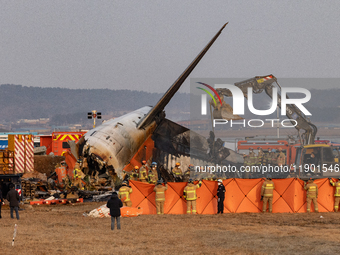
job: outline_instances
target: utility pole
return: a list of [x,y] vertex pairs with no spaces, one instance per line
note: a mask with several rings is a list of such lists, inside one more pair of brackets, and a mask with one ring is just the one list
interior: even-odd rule
[[99,119],[101,119],[101,112],[97,112],[96,110],[91,111],[93,112],[88,112],[88,119],[92,119],[93,117],[93,128],[95,128],[96,124],[96,118]]

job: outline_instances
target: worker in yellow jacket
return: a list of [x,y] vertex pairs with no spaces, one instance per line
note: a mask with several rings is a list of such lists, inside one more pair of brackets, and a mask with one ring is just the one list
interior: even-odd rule
[[191,208],[193,214],[196,214],[196,201],[197,197],[196,190],[201,187],[202,183],[201,179],[199,182],[199,184],[195,185],[193,184],[193,180],[191,179],[189,179],[189,181],[187,185],[184,189],[184,198],[186,199],[187,203],[187,214],[191,214]]
[[164,210],[165,196],[165,192],[168,188],[168,186],[166,182],[164,182],[165,184],[165,186],[162,185],[162,181],[158,180],[157,183],[157,184],[154,188],[154,192],[156,193],[155,197],[156,207],[157,214],[164,214]]
[[132,205],[132,203],[130,199],[130,195],[132,192],[132,188],[128,186],[126,181],[125,180],[122,184],[122,186],[119,190],[118,194],[118,198],[122,200],[123,204],[123,206],[126,206],[131,207]]
[[339,207],[340,197],[340,178],[337,180],[339,181],[333,182],[331,178],[328,180],[330,180],[330,184],[333,186],[335,186],[335,191],[334,195],[335,199],[334,207],[334,211],[337,212]]
[[267,203],[269,204],[268,208],[270,213],[272,212],[273,192],[275,188],[275,185],[270,175],[268,175],[261,188],[261,200],[263,200],[263,212],[266,212],[267,208]]
[[142,182],[148,182],[148,170],[146,164],[147,163],[144,159],[142,162],[142,165],[139,170],[139,180]]
[[317,201],[318,193],[318,188],[316,184],[314,182],[312,178],[309,178],[308,183],[304,183],[304,188],[307,192],[307,211],[309,214],[310,210],[311,202],[313,202],[314,206],[315,212],[318,212],[318,205]]

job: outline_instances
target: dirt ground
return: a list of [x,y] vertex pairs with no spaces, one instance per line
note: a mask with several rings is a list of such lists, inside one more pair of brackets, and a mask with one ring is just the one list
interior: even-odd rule
[[[110,218],[98,218],[82,217],[83,213],[98,207],[105,203],[101,202],[70,205],[61,205],[25,206],[25,210],[20,212],[20,221],[10,218],[8,206],[3,208],[0,223],[0,254],[141,254],[298,254],[336,254],[340,248],[339,213],[283,214],[267,214],[252,213],[213,215],[146,215],[130,218],[121,218],[122,230],[110,231]],[[11,246],[15,222],[19,225],[14,247]]]

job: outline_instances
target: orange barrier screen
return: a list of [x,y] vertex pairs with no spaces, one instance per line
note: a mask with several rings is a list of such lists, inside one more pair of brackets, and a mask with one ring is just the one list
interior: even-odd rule
[[[263,179],[227,179],[222,182],[226,189],[224,204],[224,213],[230,213],[255,212],[261,212],[263,203],[260,195]],[[287,179],[273,179],[275,186],[273,197],[273,213],[299,213],[306,212],[306,192],[303,188],[304,184],[302,180],[293,178]],[[130,181],[130,185],[134,191],[131,194],[132,207],[139,207],[143,209],[143,214],[156,214],[154,185],[135,181]],[[209,181],[203,180],[201,188],[197,189],[197,214],[217,214],[217,189],[218,185],[216,181]],[[175,182],[169,182],[167,191],[165,191],[165,199],[164,212],[167,214],[186,214],[186,202],[183,196],[183,191],[187,183],[183,182],[173,183]],[[333,211],[334,205],[334,187],[330,185],[329,180],[325,178],[323,179],[318,179],[314,181],[318,186],[319,193],[318,198],[319,212],[328,212]],[[314,210],[312,205],[312,211]]]

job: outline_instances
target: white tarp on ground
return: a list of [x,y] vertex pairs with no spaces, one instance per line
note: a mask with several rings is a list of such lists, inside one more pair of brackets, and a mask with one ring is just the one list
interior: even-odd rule
[[[99,218],[110,217],[109,212],[110,214],[110,209],[106,207],[106,204],[103,205],[95,209],[88,213],[89,214],[84,213],[83,216],[88,216],[96,218]],[[135,217],[143,214],[143,209],[141,208],[127,207],[125,206],[120,209],[121,211],[121,217]]]
[[94,218],[99,218],[110,217],[109,212],[110,214],[110,209],[106,207],[106,204],[103,205],[93,210],[87,214],[87,216],[96,217]]

